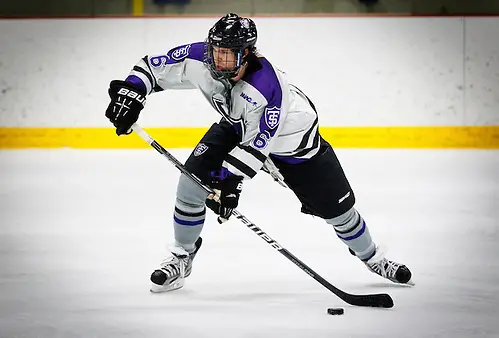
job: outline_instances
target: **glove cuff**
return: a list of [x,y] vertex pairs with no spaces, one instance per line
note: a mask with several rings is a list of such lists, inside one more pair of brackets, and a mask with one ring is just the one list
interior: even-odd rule
[[110,82],[109,89],[109,94],[116,94],[120,88],[126,88],[134,91],[144,96],[145,98],[146,94],[145,89],[131,82],[120,80],[113,80]]

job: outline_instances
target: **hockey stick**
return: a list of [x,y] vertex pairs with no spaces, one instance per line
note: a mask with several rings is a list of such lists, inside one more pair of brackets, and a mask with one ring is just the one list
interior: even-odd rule
[[[347,293],[335,287],[282,246],[238,211],[235,208],[231,213],[250,229],[254,231],[258,236],[296,265],[306,273],[345,302],[351,305],[367,307],[376,307],[391,308],[394,304],[392,298],[387,294],[378,294],[356,295]],[[217,198],[215,191],[208,186],[204,185],[201,180],[187,170],[182,163],[160,145],[139,126],[135,124],[131,127],[137,134],[156,150],[171,162],[184,174],[195,182],[202,189],[209,194],[209,198]]]

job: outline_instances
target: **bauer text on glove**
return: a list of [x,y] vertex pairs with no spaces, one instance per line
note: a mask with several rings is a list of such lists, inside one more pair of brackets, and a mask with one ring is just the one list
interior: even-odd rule
[[116,128],[116,133],[118,136],[124,134],[130,134],[132,125],[137,121],[141,110],[143,109],[146,101],[145,97],[141,90],[132,84],[121,80],[114,80],[110,82],[110,87],[108,91],[111,101],[106,111],[105,115],[113,124]]

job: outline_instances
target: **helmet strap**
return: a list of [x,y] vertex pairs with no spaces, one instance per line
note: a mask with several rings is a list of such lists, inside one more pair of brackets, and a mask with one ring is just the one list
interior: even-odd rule
[[240,50],[236,52],[236,68],[239,68],[241,66],[242,62],[242,51]]

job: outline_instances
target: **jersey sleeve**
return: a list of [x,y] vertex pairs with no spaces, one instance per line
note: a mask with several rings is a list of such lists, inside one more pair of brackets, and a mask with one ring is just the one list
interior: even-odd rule
[[166,89],[193,89],[197,87],[196,78],[195,74],[199,67],[203,67],[203,61],[205,45],[202,41],[190,44],[184,45],[173,48],[165,54],[153,55],[147,55],[138,61],[129,74],[125,81],[132,83],[142,89],[144,93],[149,94],[162,91]]
[[279,83],[270,81],[257,88],[250,85],[243,86],[241,91],[236,93],[237,97],[233,100],[233,109],[239,110],[243,110],[242,116],[244,116],[244,126],[241,133],[242,137],[242,141],[229,153],[223,164],[224,167],[233,174],[242,176],[246,179],[252,179],[262,167],[270,153],[274,142],[281,129],[281,123],[286,113],[286,108],[284,104],[282,89]]

